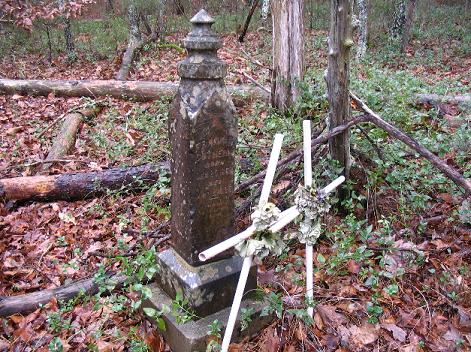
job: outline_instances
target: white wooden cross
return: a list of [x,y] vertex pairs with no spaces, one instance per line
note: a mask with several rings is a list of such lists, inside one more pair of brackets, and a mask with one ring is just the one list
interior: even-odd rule
[[[233,301],[221,347],[222,352],[227,352],[235,325],[237,316],[253,259],[252,255],[244,258],[242,268]],[[258,206],[259,210],[267,204],[274,177],[284,135],[276,134],[266,173]],[[202,261],[205,261],[228,249],[233,247],[252,236],[256,231],[256,226],[253,224],[244,231],[200,253],[198,258]],[[304,161],[304,181],[306,187],[310,187],[312,183],[311,140],[311,121],[303,121],[303,139]],[[295,205],[282,212],[278,215],[278,219],[271,224],[268,228],[270,232],[275,233],[279,231],[298,217],[301,214]],[[307,285],[306,296],[312,300],[313,294],[313,246],[306,243],[306,281]],[[318,193],[323,197],[325,196],[346,180],[342,175]],[[308,313],[312,318],[313,312],[313,307],[308,307]]]

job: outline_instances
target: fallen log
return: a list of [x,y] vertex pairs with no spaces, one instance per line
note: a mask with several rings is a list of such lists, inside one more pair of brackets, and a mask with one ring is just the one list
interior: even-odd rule
[[96,172],[64,173],[60,175],[19,177],[0,180],[0,201],[13,200],[57,201],[62,200],[70,201],[96,197],[104,194],[109,190],[113,190],[128,189],[132,191],[136,191],[140,190],[145,186],[151,185],[157,181],[162,172],[168,172],[170,166],[166,163],[160,163],[124,168],[113,168],[108,170]]
[[406,134],[390,123],[384,120],[367,106],[363,101],[350,92],[351,97],[362,111],[366,113],[368,121],[387,132],[388,134],[404,143],[430,162],[458,186],[463,188],[468,196],[471,195],[471,181],[463,177],[458,171],[424,147],[414,139]]
[[[34,200],[38,201],[77,200],[100,196],[110,190],[116,190],[126,187],[134,191],[140,190],[142,186],[151,184],[157,181],[162,171],[169,172],[169,166],[167,162],[156,165],[147,165],[125,168],[117,168],[96,172],[67,173],[59,175],[20,177],[4,179],[0,179],[0,200]],[[312,139],[313,151],[317,145],[327,142],[328,140],[356,124],[366,121],[365,114],[352,119],[344,125],[339,126],[325,134]],[[265,170],[237,186],[235,192],[239,193],[265,177]],[[284,166],[302,156],[303,151],[300,149],[293,152],[278,162],[278,167]]]
[[[72,299],[81,294],[85,294],[91,296],[101,291],[103,293],[108,294],[115,290],[120,288],[129,278],[124,275],[112,271],[108,271],[101,280],[97,280],[92,277],[87,277],[53,289],[48,289],[26,294],[14,296],[0,296],[0,318],[8,317],[14,314],[26,314],[37,309],[42,305],[47,304],[53,297],[59,301],[66,301]],[[171,235],[166,235],[151,243],[156,247],[170,239]],[[163,223],[157,229],[148,233],[137,233],[154,238],[157,231],[167,224]],[[124,257],[139,255],[139,251],[133,253],[128,253],[121,255]],[[118,257],[118,255],[109,257]]]
[[[121,99],[129,99],[139,101],[149,101],[174,96],[178,88],[178,84],[170,82],[130,81],[99,80],[23,80],[0,79],[0,94],[9,95],[15,94],[37,96],[47,96],[51,94],[64,97],[98,97],[109,96]],[[228,91],[233,97],[242,98],[251,98],[255,100],[269,101],[269,94],[265,91],[259,88],[246,85],[230,85],[226,87]]]
[[[96,116],[101,110],[101,106],[95,106],[97,107],[82,109],[76,112],[72,112],[64,116],[64,122],[61,129],[54,142],[45,160],[47,161],[60,159],[69,154],[75,146],[76,136],[85,118],[90,118]],[[48,170],[53,163],[49,162],[47,163],[43,163],[40,169],[40,172],[44,172]]]
[[466,104],[471,104],[471,94],[457,95],[448,95],[428,94],[416,94],[416,98],[418,103],[424,104],[428,104],[433,105],[445,103]]
[[[34,200],[39,201],[76,200],[95,197],[104,194],[108,190],[115,190],[125,186],[138,191],[139,186],[157,181],[162,170],[169,172],[168,162],[157,165],[146,165],[128,168],[118,168],[97,172],[67,173],[61,175],[20,177],[4,179],[0,179],[0,200]],[[313,150],[316,145],[324,143],[334,136],[356,124],[365,121],[365,116],[360,116],[350,120],[347,124],[339,126],[327,133],[312,139]],[[239,193],[265,177],[265,170],[237,186],[235,192]],[[301,156],[303,152],[300,148],[278,162],[278,167],[285,165]]]
[[[25,314],[33,311],[48,303],[52,298],[56,298],[59,301],[67,301],[74,298],[82,292],[90,296],[99,292],[100,288],[100,284],[96,282],[93,277],[85,278],[54,289],[48,289],[27,294],[14,296],[0,297],[0,317],[4,318],[16,314]],[[113,273],[107,273],[105,280],[105,284],[109,285],[112,284],[118,287],[124,283],[127,277],[125,276]]]

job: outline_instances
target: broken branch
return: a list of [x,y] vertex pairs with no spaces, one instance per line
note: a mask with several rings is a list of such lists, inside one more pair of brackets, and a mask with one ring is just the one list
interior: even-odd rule
[[365,103],[352,93],[350,92],[351,97],[360,108],[362,110],[367,114],[367,120],[388,133],[388,134],[404,143],[423,157],[429,161],[445,175],[457,185],[463,188],[468,196],[471,195],[471,182],[462,176],[458,171],[424,147],[414,139],[406,134],[390,123],[384,120],[367,106]]

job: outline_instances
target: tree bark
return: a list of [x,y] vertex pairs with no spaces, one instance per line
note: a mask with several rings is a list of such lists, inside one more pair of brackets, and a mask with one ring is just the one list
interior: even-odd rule
[[254,13],[257,6],[258,6],[259,0],[252,0],[252,4],[249,12],[243,27],[240,35],[238,39],[241,44],[244,40],[244,39],[249,27],[251,19]]
[[71,22],[69,18],[65,18],[64,21],[64,26],[65,24],[64,31],[65,45],[66,47],[67,57],[70,62],[72,62],[76,60],[76,55],[74,42],[72,30],[71,26]]
[[[79,111],[70,113],[65,116],[63,125],[52,146],[45,160],[54,160],[62,158],[64,156],[69,154],[75,146],[76,136],[83,122],[84,118],[89,118],[97,115],[101,111],[101,107],[95,107],[93,108],[83,109]],[[43,163],[40,169],[40,172],[44,172],[48,170],[53,163]]]
[[46,176],[35,176],[0,179],[0,200],[16,200],[23,201],[27,200],[42,201],[56,201],[61,200],[70,201],[96,197],[104,194],[109,190],[118,190],[126,188],[132,191],[137,191],[156,182],[163,171],[168,172],[169,166],[163,163],[153,165],[151,164],[133,167],[121,168],[113,168],[108,170],[96,172],[67,173],[58,175]]
[[[99,292],[100,286],[92,277],[79,280],[66,285],[64,285],[54,289],[48,289],[22,295],[4,297],[0,297],[0,317],[4,318],[14,314],[25,314],[33,311],[48,303],[52,298],[56,298],[59,301],[66,301],[71,299],[83,292],[90,296],[91,296]],[[105,280],[109,284],[114,283],[116,286],[120,286],[126,281],[126,276],[110,273],[108,273]]]
[[408,0],[405,17],[405,21],[404,26],[402,37],[402,43],[401,48],[403,53],[404,53],[409,43],[411,35],[413,24],[414,15],[415,11],[416,5],[417,0]]
[[[174,83],[166,82],[134,81],[94,80],[87,81],[65,80],[20,80],[0,79],[0,94],[14,94],[38,96],[47,96],[52,93],[57,96],[72,97],[90,97],[94,98],[102,96],[111,96],[120,99],[129,99],[139,101],[146,101],[155,100],[165,97],[171,97],[175,95],[177,91],[178,85]],[[269,94],[260,88],[244,85],[227,86],[229,93],[238,98],[251,98],[263,100],[269,100]]]
[[132,65],[136,52],[140,50],[144,43],[141,37],[140,29],[139,28],[140,16],[136,5],[131,2],[128,8],[129,34],[128,45],[126,50],[123,56],[122,62],[119,70],[116,76],[116,80],[122,81],[126,80]]
[[165,8],[166,0],[158,0],[156,3],[157,6],[156,11],[156,20],[154,28],[152,35],[152,40],[156,40],[163,35],[164,27],[164,12]]
[[[351,19],[351,10],[352,8],[350,0],[331,0],[331,18],[329,38],[328,69],[326,78],[329,106],[329,128],[333,129],[343,124],[350,119],[349,82],[349,71],[350,49],[353,45]],[[350,142],[350,135],[348,130],[339,135],[329,141],[329,147],[332,158],[338,161],[341,167],[343,167],[345,177],[348,178],[351,165]]]
[[268,18],[269,11],[270,7],[270,0],[263,0],[261,14],[262,23],[265,24]]
[[298,82],[303,79],[304,71],[304,33],[303,16],[304,0],[278,0],[272,2],[273,42],[273,56],[272,91],[272,105],[284,112],[293,106],[299,97]]
[[356,56],[357,61],[361,61],[366,53],[367,48],[368,28],[368,0],[357,0],[358,18],[358,45],[357,49]]
[[69,61],[72,62],[76,60],[76,56],[73,36],[72,31],[70,17],[69,19],[65,13],[64,15],[65,0],[59,0],[59,8],[62,13],[64,16],[63,20],[64,28],[64,35],[65,45],[67,56]]
[[390,123],[384,120],[369,108],[366,104],[353,94],[350,93],[351,97],[366,114],[368,114],[368,121],[387,132],[388,134],[404,143],[423,157],[428,160],[437,168],[458,186],[463,188],[467,196],[471,196],[471,181],[465,178],[456,170],[451,166],[450,166],[444,161],[424,147],[414,139],[406,134]]
[[399,38],[403,33],[406,20],[406,5],[405,0],[395,0],[394,3],[393,22],[390,29],[390,35],[393,40]]

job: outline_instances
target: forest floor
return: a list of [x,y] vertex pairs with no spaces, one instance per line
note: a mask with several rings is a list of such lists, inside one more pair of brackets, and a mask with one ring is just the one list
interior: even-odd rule
[[[355,164],[350,190],[353,198],[344,204],[348,215],[333,214],[327,219],[323,237],[315,248],[315,315],[312,322],[302,312],[304,279],[302,246],[292,243],[288,252],[278,258],[271,258],[259,266],[259,285],[271,302],[269,308],[280,317],[257,335],[231,347],[231,351],[465,351],[471,348],[471,208],[460,192],[431,166],[375,128],[364,126],[364,130],[352,129],[352,141]],[[43,203],[34,202],[2,204],[0,210],[0,296],[17,295],[54,287],[107,270],[138,270],[152,265],[155,253],[166,247],[165,242],[153,247],[170,230],[164,225],[169,218],[169,175],[163,175],[158,182],[141,194],[133,194],[124,189],[99,198],[84,201]],[[471,128],[468,109],[448,104],[436,107],[419,105],[414,102],[414,93],[470,93],[471,57],[456,57],[443,51],[439,62],[428,62],[415,56],[415,44],[394,60],[373,58],[355,66],[352,72],[352,88],[386,119],[394,122],[469,177],[471,173]],[[80,297],[72,302],[53,301],[28,315],[14,315],[0,320],[0,350],[29,351],[95,350],[100,351],[165,351],[169,349],[140,311],[130,308],[139,291],[134,283],[108,296]],[[169,159],[167,128],[168,100],[137,103],[105,98],[99,100],[105,107],[98,117],[86,123],[79,134],[72,160],[53,167],[51,173],[101,169]],[[322,126],[326,112],[322,74],[327,64],[323,44],[326,32],[311,32],[307,53],[308,82],[302,102],[289,116],[281,116],[259,101],[236,103],[239,128],[237,183],[265,168],[273,134],[280,131],[287,135],[284,155],[301,146],[300,121],[305,117]],[[61,114],[90,100],[75,98],[14,96],[0,96],[0,178],[34,175],[37,170],[30,165],[45,158],[55,133],[54,129],[37,138],[45,127]],[[84,55],[70,65],[64,55],[55,56],[51,64],[42,53],[3,57],[0,66],[0,77],[24,79],[112,79],[119,67],[119,59],[89,61]],[[219,56],[229,64],[228,84],[249,83],[242,71],[268,87],[271,44],[268,32],[249,33],[243,46],[238,45],[235,35],[226,35]],[[140,57],[128,79],[178,82],[175,65],[185,55],[171,48],[159,49],[151,46]],[[293,190],[301,180],[299,164],[276,183],[274,200],[281,209],[290,202]],[[335,166],[324,157],[314,171],[321,184],[336,175]],[[246,210],[237,219],[238,229],[244,228],[250,222]],[[239,205],[253,193],[253,189],[240,195]],[[183,35],[166,38],[176,43]],[[364,132],[374,141],[367,141]]]

